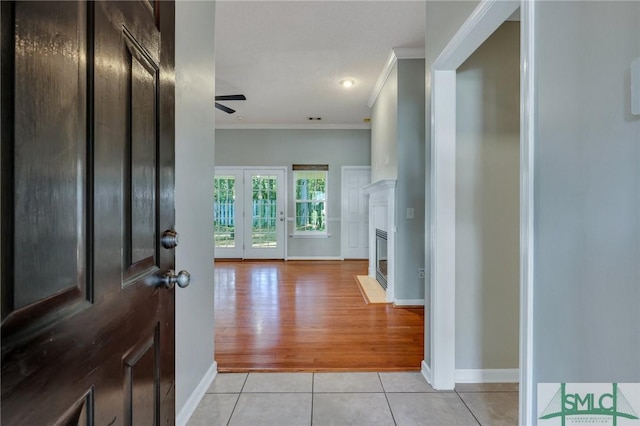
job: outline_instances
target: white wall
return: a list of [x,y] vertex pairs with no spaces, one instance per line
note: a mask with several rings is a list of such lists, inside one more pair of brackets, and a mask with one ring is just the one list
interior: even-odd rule
[[180,243],[176,250],[176,268],[188,270],[192,276],[191,285],[186,289],[176,288],[176,413],[179,415],[205,375],[214,367],[214,329],[213,234],[214,116],[213,100],[215,91],[214,58],[213,50],[215,2],[177,1],[176,6],[176,178],[175,192],[176,212],[176,229],[180,235]]
[[519,361],[519,131],[520,22],[506,22],[457,70],[456,211],[456,369],[518,369]]
[[537,117],[535,131],[535,197],[534,376],[535,382],[640,382],[640,178],[640,116],[630,115],[630,64],[640,56],[640,2],[603,2],[540,2],[535,4],[535,22],[537,105]]
[[[435,60],[456,32],[479,3],[477,0],[471,1],[426,1],[425,70],[425,129],[426,149],[425,154],[425,164],[429,165],[431,161],[431,153],[430,148],[431,140],[431,66]],[[430,175],[430,170],[426,170],[426,179],[425,237],[425,268],[426,276],[430,277],[430,217],[429,213],[430,203],[430,198],[428,191],[431,186]],[[430,338],[431,312],[427,310],[425,316],[425,363],[430,366],[430,351],[431,343]],[[425,295],[429,295],[432,289],[428,278],[425,282]]]
[[293,221],[287,221],[288,257],[323,258],[339,258],[341,254],[341,168],[345,165],[365,166],[370,164],[371,134],[370,130],[311,129],[302,130],[288,129],[279,130],[269,129],[217,129],[216,134],[216,166],[287,166],[287,218],[294,218],[291,164],[329,164],[328,187],[329,196],[327,213],[329,238],[288,238],[293,232]]
[[397,118],[398,100],[398,69],[396,64],[391,71],[373,106],[372,113],[371,146],[371,165],[372,169],[371,182],[374,183],[383,179],[396,179],[398,170],[397,158],[398,128]]

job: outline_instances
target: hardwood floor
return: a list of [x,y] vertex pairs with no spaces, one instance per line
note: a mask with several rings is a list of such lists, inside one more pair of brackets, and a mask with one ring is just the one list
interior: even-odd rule
[[389,304],[366,304],[355,281],[354,275],[367,275],[367,261],[249,261],[239,262],[215,261],[215,304],[216,314],[215,357],[220,372],[267,371],[380,371],[419,370],[423,358],[424,334],[424,308],[395,308]]

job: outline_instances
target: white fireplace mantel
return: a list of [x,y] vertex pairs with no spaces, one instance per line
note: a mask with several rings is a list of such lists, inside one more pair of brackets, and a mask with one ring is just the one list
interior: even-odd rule
[[370,184],[365,186],[363,190],[365,194],[370,194],[374,192],[378,192],[388,190],[395,190],[397,183],[397,179],[382,179]]
[[369,266],[368,275],[375,279],[376,275],[376,228],[387,232],[387,257],[388,261],[387,270],[387,285],[386,296],[387,302],[394,302],[395,298],[394,286],[395,276],[395,235],[396,231],[395,220],[395,193],[397,180],[393,179],[384,179],[363,187],[363,193],[369,196]]

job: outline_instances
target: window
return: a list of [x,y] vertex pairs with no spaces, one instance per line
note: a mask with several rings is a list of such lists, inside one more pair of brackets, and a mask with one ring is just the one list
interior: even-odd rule
[[327,209],[327,188],[328,166],[324,165],[320,165],[316,166],[294,165],[293,170],[295,209],[295,234],[318,235],[327,235],[326,213]]

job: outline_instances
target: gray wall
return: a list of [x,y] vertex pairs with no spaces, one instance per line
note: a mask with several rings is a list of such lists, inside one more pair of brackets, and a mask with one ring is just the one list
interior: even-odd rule
[[535,144],[535,182],[534,349],[534,377],[536,382],[640,382],[640,163],[640,117],[630,114],[630,64],[640,53],[640,2],[536,2],[535,40],[537,57],[534,69],[537,87],[537,114]]
[[[533,355],[534,383],[549,382],[640,382],[640,303],[640,132],[640,118],[630,114],[630,64],[640,53],[640,2],[536,2],[533,34],[536,50],[533,70],[536,87],[534,134],[534,248]],[[429,2],[427,6],[426,64],[427,112],[430,117],[430,66],[478,2]],[[429,326],[425,328],[425,356],[429,354]],[[429,139],[431,125],[427,119],[426,133]]]
[[371,182],[374,183],[383,179],[396,179],[398,166],[397,161],[397,140],[398,124],[397,120],[398,108],[398,70],[396,64],[393,68],[388,77],[372,108],[371,151]]
[[519,106],[519,62],[520,22],[506,22],[457,70],[456,217],[456,369],[493,369],[518,368],[519,362]]
[[185,403],[214,362],[213,229],[211,225],[213,214],[212,202],[214,167],[214,112],[212,100],[214,96],[214,53],[212,48],[215,2],[177,1],[176,6],[176,178],[175,192],[176,212],[176,229],[180,234],[180,244],[176,250],[176,268],[190,271],[193,278],[191,285],[184,289],[176,288],[176,414],[180,413]]
[[[424,298],[424,278],[419,277],[418,270],[424,267],[425,233],[425,154],[424,123],[425,119],[424,98],[424,61],[420,59],[400,59],[393,68],[373,106],[371,138],[372,154],[372,183],[384,179],[397,179],[395,207],[397,232],[395,236],[395,299],[416,301]],[[407,208],[414,208],[414,219],[407,219]]]
[[[430,277],[430,221],[429,208],[430,170],[428,169],[431,159],[430,147],[431,143],[431,66],[435,60],[456,32],[480,2],[475,1],[426,1],[426,8],[425,68],[425,118],[425,128],[426,150],[425,154],[426,176],[427,207],[425,213],[425,221],[427,225],[425,229],[425,262],[426,276]],[[427,309],[425,317],[425,361],[428,366],[431,362],[430,357],[431,343],[430,339],[431,311]],[[426,279],[425,284],[426,304],[428,307],[431,288],[429,279]]]
[[[424,125],[425,118],[424,99],[424,59],[402,59],[397,62],[397,157],[396,222],[397,227],[395,261],[395,297],[401,300],[424,299],[424,278],[419,278],[418,269],[424,267],[425,209],[425,148]],[[414,218],[407,218],[407,208],[414,208]]]
[[[341,230],[340,226],[341,208],[341,166],[346,165],[369,165],[371,157],[370,130],[309,129],[305,130],[231,129],[217,129],[216,134],[216,166],[287,166],[287,217],[292,218],[294,213],[291,164],[329,164],[329,178],[328,230],[332,237],[326,239],[310,238],[288,238],[288,257],[339,257],[341,248]],[[293,232],[293,221],[288,221],[287,236]]]

